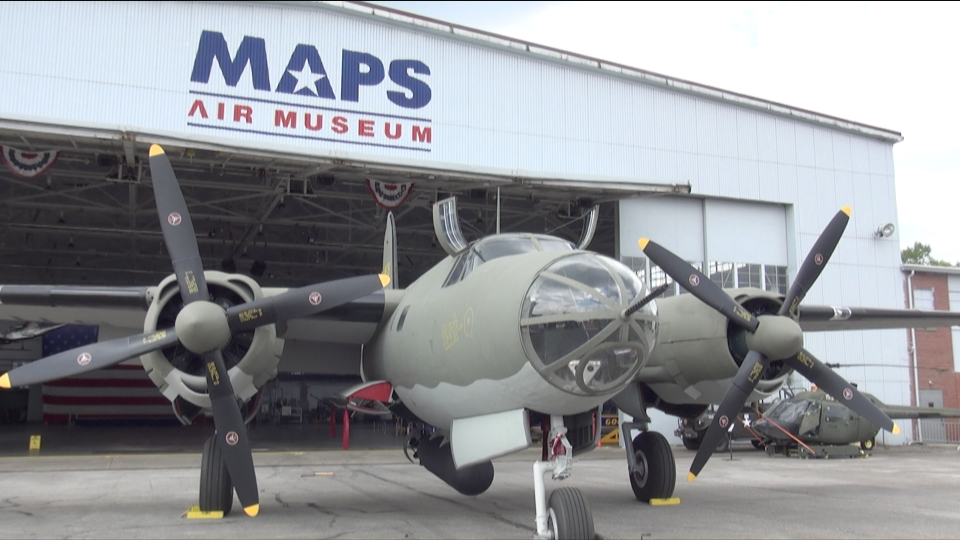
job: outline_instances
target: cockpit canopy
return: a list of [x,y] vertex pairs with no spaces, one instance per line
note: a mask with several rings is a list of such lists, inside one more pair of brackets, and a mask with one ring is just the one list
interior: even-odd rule
[[457,256],[452,269],[443,287],[450,286],[464,279],[474,270],[484,263],[500,257],[525,253],[543,251],[571,251],[576,250],[576,246],[571,242],[547,235],[524,233],[510,233],[490,237],[477,241],[466,251]]
[[620,313],[641,297],[644,287],[637,275],[622,263],[598,254],[582,252],[561,258],[545,268],[531,285],[521,309],[520,329],[525,351],[533,366],[554,386],[575,395],[595,395],[609,392],[619,388],[634,376],[647,360],[656,340],[657,328],[657,310],[655,302],[650,302],[630,317],[622,318]]

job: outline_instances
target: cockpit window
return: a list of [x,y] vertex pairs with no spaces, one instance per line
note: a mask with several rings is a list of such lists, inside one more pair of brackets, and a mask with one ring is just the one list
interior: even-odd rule
[[501,257],[539,251],[570,251],[576,248],[571,243],[555,238],[541,235],[523,234],[506,234],[478,241],[467,251],[459,255],[444,285],[445,287],[459,282],[484,263]]

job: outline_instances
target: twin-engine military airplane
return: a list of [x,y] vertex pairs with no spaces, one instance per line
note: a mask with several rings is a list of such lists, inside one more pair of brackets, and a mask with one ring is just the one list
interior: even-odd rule
[[[852,445],[858,444],[860,450],[869,451],[875,447],[875,439],[880,430],[880,426],[853,411],[845,404],[819,389],[798,392],[773,404],[751,427],[763,440],[759,442],[771,451],[785,453],[795,450],[807,457],[841,454]],[[872,402],[889,418],[898,419],[960,418],[960,409],[887,405],[865,391],[862,395]]]
[[896,428],[876,406],[802,348],[804,331],[945,326],[960,324],[958,313],[799,305],[834,250],[848,220],[849,209],[839,212],[815,245],[786,296],[757,289],[723,289],[663,247],[643,238],[639,243],[648,257],[692,293],[656,300],[664,288],[648,291],[635,272],[612,258],[586,250],[596,226],[597,208],[591,211],[579,244],[540,234],[499,234],[468,243],[462,235],[453,197],[433,205],[435,233],[448,256],[405,289],[396,288],[396,235],[392,214],[387,217],[383,273],[289,289],[261,288],[251,277],[203,270],[191,217],[165,151],[154,144],[149,155],[156,205],[174,273],[153,287],[0,286],[0,319],[121,325],[142,319],[142,333],[74,349],[28,363],[0,376],[0,387],[31,385],[84,373],[139,357],[149,376],[183,419],[187,409],[212,409],[216,433],[206,442],[201,463],[200,508],[230,512],[234,490],[248,516],[259,513],[257,481],[240,403],[250,400],[276,374],[281,355],[321,362],[344,355],[354,362],[365,383],[344,393],[345,399],[378,399],[396,415],[427,427],[408,440],[421,465],[461,493],[472,496],[486,492],[494,478],[492,459],[529,448],[533,424],[543,427],[543,458],[533,466],[537,536],[545,538],[594,538],[594,522],[589,506],[578,488],[562,487],[545,496],[544,475],[560,481],[572,474],[573,458],[598,446],[603,404],[609,400],[637,420],[621,428],[642,430],[635,439],[625,438],[629,482],[638,501],[672,498],[677,468],[666,437],[649,429],[648,406],[681,417],[696,417],[710,404],[721,403],[690,473],[699,473],[729,420],[747,399],[760,400],[778,390],[794,369],[886,430]]

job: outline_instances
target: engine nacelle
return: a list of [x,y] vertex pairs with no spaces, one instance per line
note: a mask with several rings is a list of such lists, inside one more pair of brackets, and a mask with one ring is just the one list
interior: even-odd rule
[[[716,404],[721,402],[747,352],[744,330],[729,321],[721,314],[689,293],[658,300],[661,316],[658,340],[649,364],[663,367],[662,381],[650,382],[649,387],[665,402],[676,405],[691,404]],[[727,291],[746,309],[755,315],[776,313],[784,296],[759,289],[744,288]],[[761,377],[750,400],[761,400],[778,391],[786,381],[791,370],[780,361],[773,361]],[[663,317],[666,312],[670,313],[670,317]]]
[[[237,397],[245,401],[253,397],[266,382],[275,377],[284,342],[277,337],[275,325],[266,325],[253,330],[233,333],[229,342],[221,350],[231,383]],[[208,410],[211,406],[203,364],[200,356],[188,351],[181,345],[177,345],[141,356],[141,361],[150,378],[166,398],[175,403],[178,397],[198,407]],[[225,308],[264,297],[261,287],[252,279],[246,276],[206,270],[204,274],[213,301]],[[144,332],[174,327],[177,315],[183,306],[175,275],[170,275],[160,283],[144,322]]]

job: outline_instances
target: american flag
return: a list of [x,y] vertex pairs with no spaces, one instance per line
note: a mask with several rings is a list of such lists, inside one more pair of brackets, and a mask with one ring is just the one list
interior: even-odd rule
[[[95,422],[100,424],[159,423],[170,423],[179,425],[171,405],[149,378],[138,358],[109,368],[98,370],[74,377],[53,381],[42,385],[44,423],[52,424],[81,423]],[[68,325],[42,335],[42,357],[98,342],[98,326]]]

